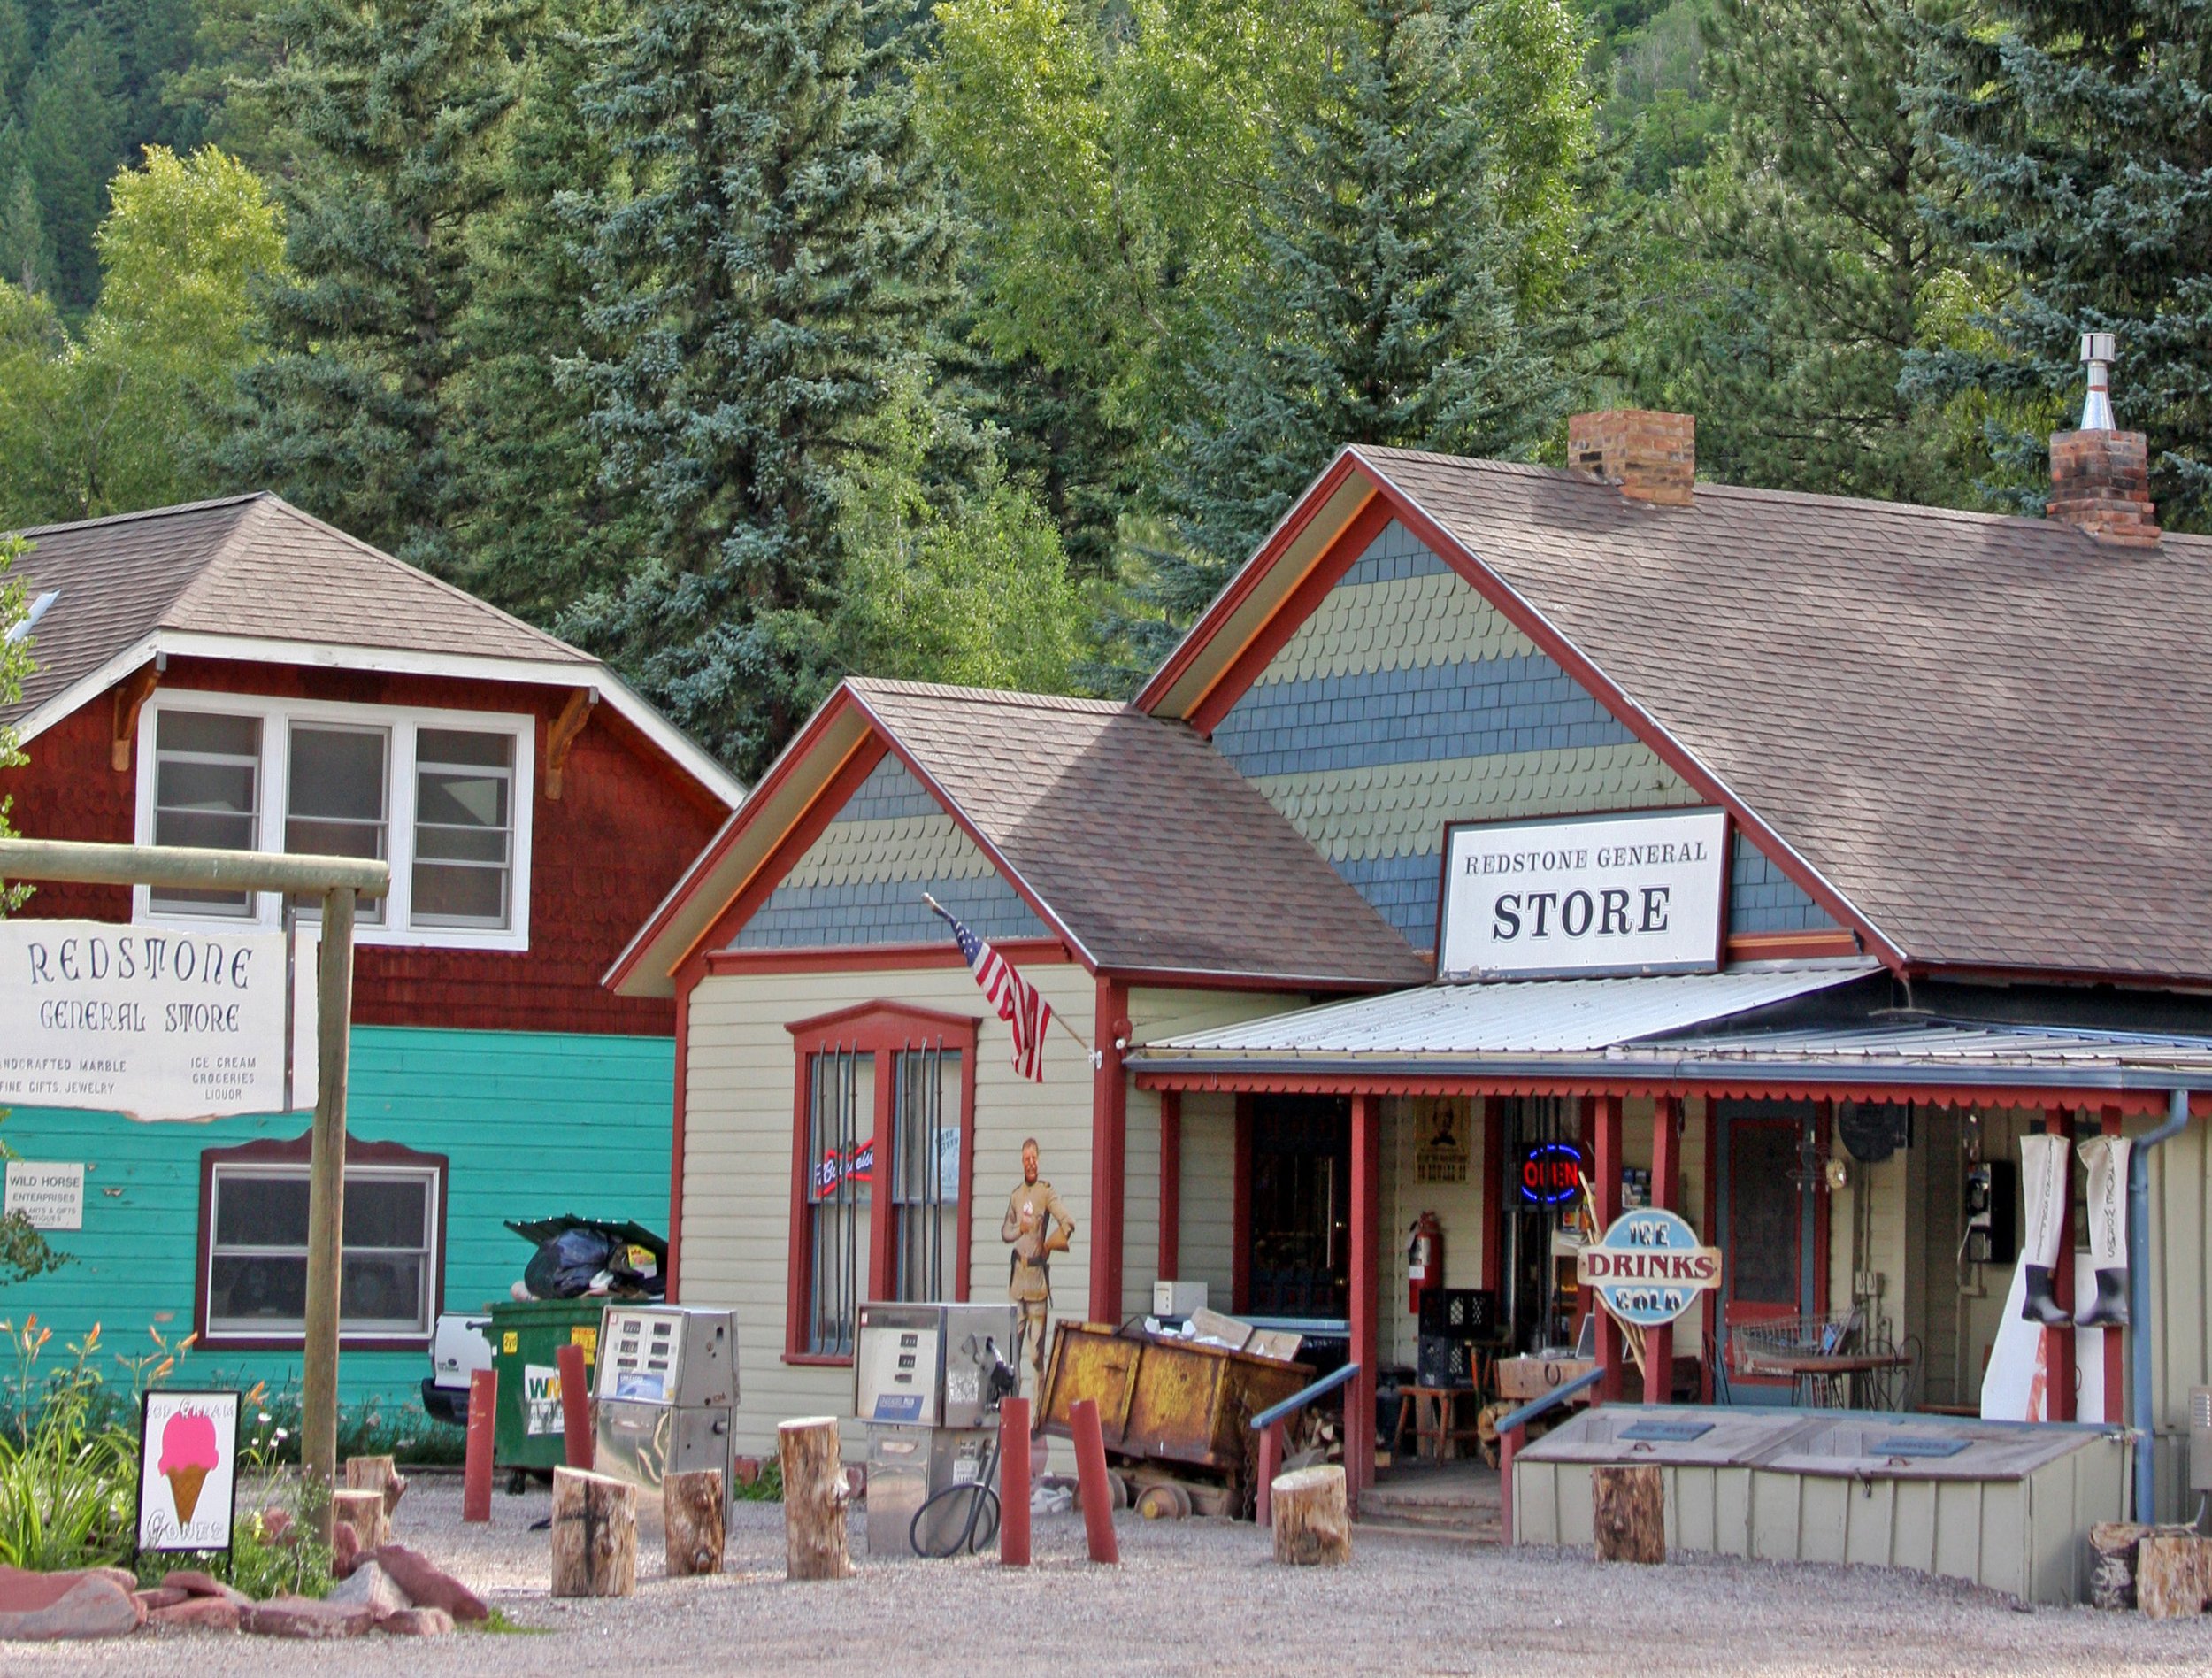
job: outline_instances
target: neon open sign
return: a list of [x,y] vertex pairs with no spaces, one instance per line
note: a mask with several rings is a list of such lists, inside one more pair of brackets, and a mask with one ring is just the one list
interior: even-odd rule
[[1520,1169],[1520,1194],[1524,1200],[1539,1205],[1556,1206],[1578,1196],[1586,1165],[1579,1145],[1566,1142],[1551,1142],[1532,1146],[1524,1155]]

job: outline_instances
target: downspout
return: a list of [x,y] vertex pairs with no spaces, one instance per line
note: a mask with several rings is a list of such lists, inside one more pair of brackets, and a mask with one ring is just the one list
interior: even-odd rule
[[2130,1151],[2127,1211],[2130,1263],[2131,1408],[2135,1441],[2134,1500],[2137,1522],[2154,1524],[2154,1402],[2150,1327],[2151,1314],[2149,1220],[2149,1151],[2181,1133],[2188,1122],[2190,1090],[2177,1088],[2170,1092],[2169,1119],[2155,1129],[2136,1139]]

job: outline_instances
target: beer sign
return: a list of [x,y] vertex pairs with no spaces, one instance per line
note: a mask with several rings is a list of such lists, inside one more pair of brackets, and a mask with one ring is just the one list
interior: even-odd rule
[[1722,1255],[1717,1248],[1701,1245],[1690,1224],[1672,1211],[1638,1207],[1617,1219],[1596,1243],[1584,1247],[1577,1258],[1578,1284],[1594,1289],[1599,1300],[1618,1321],[1648,1328],[1667,1325],[1691,1310],[1703,1291],[1719,1288]]

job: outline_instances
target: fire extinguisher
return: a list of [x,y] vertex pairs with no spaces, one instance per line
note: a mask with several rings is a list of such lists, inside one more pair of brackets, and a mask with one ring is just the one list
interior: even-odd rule
[[1444,1276],[1444,1233],[1439,1218],[1432,1212],[1423,1212],[1412,1226],[1407,1249],[1409,1300],[1408,1310],[1417,1314],[1424,1292],[1442,1288]]

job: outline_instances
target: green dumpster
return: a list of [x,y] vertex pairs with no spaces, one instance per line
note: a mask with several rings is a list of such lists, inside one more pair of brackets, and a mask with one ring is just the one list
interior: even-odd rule
[[557,1348],[573,1343],[584,1349],[588,1383],[595,1360],[599,1328],[606,1298],[588,1296],[571,1299],[497,1302],[490,1305],[490,1336],[498,1382],[495,1438],[495,1460],[502,1468],[550,1470],[565,1463],[564,1421],[557,1360]]

